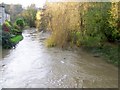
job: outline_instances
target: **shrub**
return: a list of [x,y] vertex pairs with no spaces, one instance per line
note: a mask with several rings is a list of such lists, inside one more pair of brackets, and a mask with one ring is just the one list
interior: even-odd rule
[[25,24],[23,19],[19,18],[16,20],[16,25],[17,25],[21,28],[19,29],[23,29],[23,28]]
[[10,22],[6,20],[3,24],[2,26],[2,30],[6,32],[10,32],[12,28],[12,26]]
[[11,35],[9,33],[3,32],[2,33],[2,47],[5,48],[12,48],[13,45],[10,41],[10,39]]
[[45,41],[46,46],[48,47],[52,47],[56,46],[56,42],[55,44],[54,40],[51,40],[54,38],[51,37],[49,38]]
[[22,30],[14,29],[11,30],[11,31],[13,35],[18,35],[22,34]]
[[20,27],[15,23],[14,22],[13,28],[16,29],[20,30]]
[[[0,35],[1,40],[3,48],[11,48],[14,46],[18,43],[12,42],[15,39],[16,42],[18,42],[19,40],[22,40],[22,37],[21,34],[22,34],[22,31],[21,28],[24,25],[22,24],[21,20],[19,20],[17,21],[17,24],[12,25],[12,23],[6,20],[5,23],[2,25],[2,30],[1,30],[2,35]],[[20,37],[16,39],[16,38],[14,38],[14,35],[16,37],[16,35],[20,35],[21,37]],[[17,25],[17,24],[19,24]],[[14,39],[13,38],[14,38]],[[18,41],[17,41],[18,40]]]

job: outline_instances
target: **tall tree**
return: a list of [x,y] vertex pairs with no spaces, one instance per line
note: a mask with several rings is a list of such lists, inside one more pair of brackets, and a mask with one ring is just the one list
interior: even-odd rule
[[24,19],[27,24],[31,27],[35,27],[35,23],[36,17],[37,9],[35,5],[36,4],[31,4],[31,5],[26,8],[28,9],[22,10],[24,11],[17,16],[20,17]]

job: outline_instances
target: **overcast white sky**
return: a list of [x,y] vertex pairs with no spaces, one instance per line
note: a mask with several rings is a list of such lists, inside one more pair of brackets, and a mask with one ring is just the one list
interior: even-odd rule
[[8,4],[20,4],[24,6],[22,7],[27,7],[29,5],[34,4],[38,7],[42,7],[44,4],[46,0],[0,0],[0,3],[3,3],[1,2]]
[[[22,4],[23,6],[24,7],[28,7],[26,6],[33,4],[31,3],[36,4],[37,7],[41,7],[45,4],[46,0],[0,0],[0,3],[3,2],[7,4]],[[70,2],[68,1],[73,2],[87,2],[85,1],[89,2],[87,1],[95,2],[93,1],[97,2],[101,2],[102,1],[102,2],[111,1],[112,0],[108,0],[47,0],[50,2],[67,2],[65,1]],[[116,1],[120,1],[120,0],[113,0],[112,1]]]

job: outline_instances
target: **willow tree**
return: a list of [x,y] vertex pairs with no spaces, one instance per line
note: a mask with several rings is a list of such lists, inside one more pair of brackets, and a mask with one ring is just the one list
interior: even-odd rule
[[51,29],[52,33],[51,37],[48,41],[51,43],[52,41],[53,45],[62,46],[62,47],[68,43],[68,41],[71,41],[72,40],[71,36],[71,32],[72,32],[76,31],[80,29],[79,16],[78,3],[64,3],[60,2],[62,3],[48,3],[47,6],[46,14],[48,14],[49,18],[49,23],[48,27],[50,31]]
[[78,46],[82,45],[82,44],[90,46],[101,46],[101,43],[103,43],[103,41],[115,41],[115,40],[120,38],[119,35],[120,34],[118,28],[117,29],[118,11],[118,3],[106,2],[56,2],[53,3],[48,3],[46,4],[47,8],[44,12],[45,18],[46,16],[45,20],[42,20],[43,24],[46,20],[47,21],[46,26],[52,33],[51,37],[47,40],[48,45],[53,46],[55,45],[60,46],[65,46],[69,44],[75,44]]

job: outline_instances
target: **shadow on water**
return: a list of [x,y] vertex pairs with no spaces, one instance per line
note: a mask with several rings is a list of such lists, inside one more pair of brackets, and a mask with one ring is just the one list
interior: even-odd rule
[[49,35],[48,33],[36,32],[35,29],[31,29],[33,30],[25,30],[23,34],[24,38],[17,46],[15,49],[7,50],[3,50],[3,57],[1,62],[4,62],[5,66],[1,68],[0,73],[1,71],[3,75],[0,79],[0,84],[2,84],[2,87],[9,88],[60,88],[117,88],[118,86],[118,69],[112,65],[105,62],[99,58],[96,58],[81,50],[80,51],[74,50],[62,50],[58,48],[48,48],[44,46],[44,41]]

